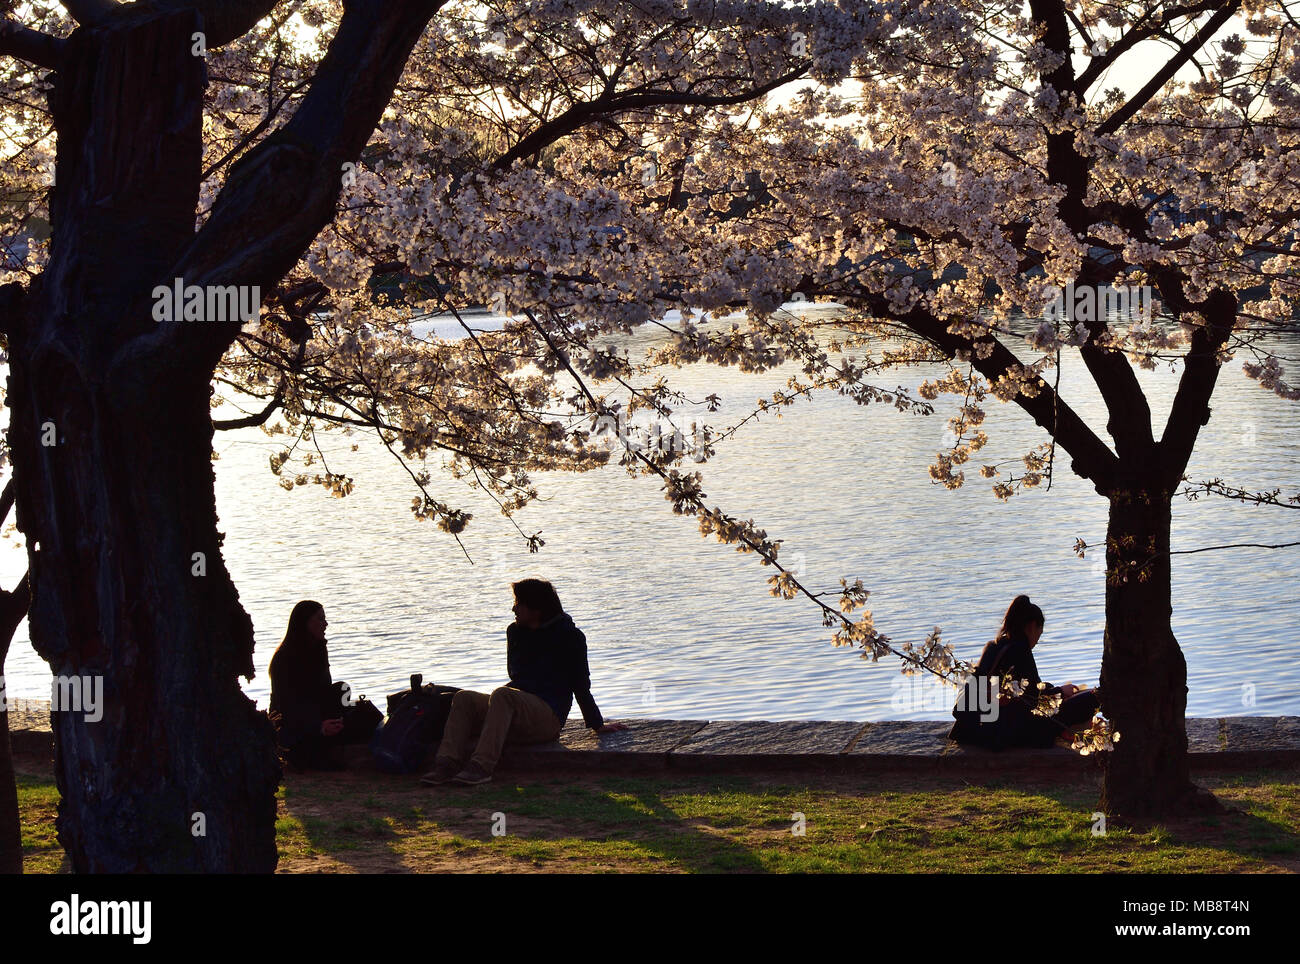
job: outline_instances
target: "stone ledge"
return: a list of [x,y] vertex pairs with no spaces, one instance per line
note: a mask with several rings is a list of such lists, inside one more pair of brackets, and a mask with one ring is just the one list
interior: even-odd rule
[[570,720],[566,723],[558,741],[526,746],[506,746],[499,765],[513,769],[620,769],[631,770],[662,769],[668,766],[669,755],[710,724],[706,720],[628,720],[629,730],[597,736],[579,721]]
[[845,749],[863,728],[862,723],[835,721],[712,721],[669,753],[668,766],[693,770],[740,770],[754,768],[787,768],[797,766],[824,766],[838,763]]
[[[507,770],[622,771],[685,770],[699,772],[816,768],[848,773],[898,769],[1080,772],[1098,767],[1099,757],[1083,757],[1062,748],[992,751],[958,745],[947,740],[949,721],[789,721],[667,720],[629,719],[629,730],[596,736],[579,721],[569,720],[557,741],[529,746],[508,746],[500,763]],[[1300,717],[1231,717],[1186,720],[1192,769],[1236,769],[1300,764]],[[24,700],[25,705],[10,708],[10,739],[15,753],[52,754],[53,741],[46,704]],[[363,767],[370,761],[366,746],[348,747],[348,764]]]

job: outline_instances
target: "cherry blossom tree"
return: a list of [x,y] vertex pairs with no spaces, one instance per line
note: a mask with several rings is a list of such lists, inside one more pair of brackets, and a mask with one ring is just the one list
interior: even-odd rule
[[[1018,477],[983,468],[1001,498],[1050,480],[1060,450],[1111,504],[1102,706],[1121,739],[1110,754],[1105,803],[1115,813],[1170,812],[1198,799],[1187,776],[1184,661],[1169,626],[1169,514],[1219,370],[1232,350],[1251,352],[1262,386],[1293,398],[1279,361],[1257,342],[1290,319],[1289,123],[1296,70],[1294,26],[1286,9],[1234,3],[1069,5],[899,2],[852,5],[570,0],[262,2],[9,3],[0,33],[8,142],[0,236],[9,246],[0,310],[10,375],[8,449],[32,577],[31,640],[56,674],[103,676],[107,691],[105,725],[55,713],[61,838],[78,870],[268,870],[275,865],[273,736],[236,681],[252,673],[252,629],[221,558],[210,466],[212,431],[257,425],[286,444],[272,464],[286,488],[315,483],[345,497],[353,483],[315,444],[322,430],[373,431],[411,473],[414,513],[460,539],[471,520],[425,463],[433,455],[513,517],[535,496],[531,471],[597,468],[612,457],[601,433],[611,416],[647,414],[691,443],[620,449],[625,466],[660,479],[673,509],[774,569],[773,593],[810,598],[837,641],[944,677],[964,669],[940,635],[898,644],[875,628],[860,579],[829,597],[804,586],[779,563],[780,540],[708,503],[686,450],[703,460],[735,428],[683,423],[698,406],[672,387],[663,367],[705,360],[761,371],[796,360],[804,373],[755,414],[825,391],[927,413],[942,392],[960,394],[955,446],[931,470],[953,488],[987,439],[979,428],[988,395],[1023,407],[1047,435]],[[1009,331],[1013,312],[1036,316],[1065,285],[1153,286],[1166,314],[1134,325],[1081,315],[1073,303],[1023,341]],[[1061,352],[1078,351],[1111,410],[1108,445],[1048,383]],[[1132,365],[1183,364],[1175,408],[1158,442]],[[1162,42],[1175,50],[1135,95],[1097,89],[1111,64]],[[871,381],[888,367],[941,359],[954,367],[913,396]],[[204,317],[204,295],[257,288],[256,318]],[[793,296],[845,305],[831,331],[781,310]],[[667,346],[636,360],[613,337],[650,324],[670,329]],[[463,339],[419,337],[411,325],[432,310],[461,318]],[[192,320],[158,320],[171,284],[200,291],[197,307]],[[464,309],[489,304],[515,319],[501,331],[480,331]],[[1209,60],[1203,79],[1180,85],[1177,70]],[[1249,42],[1231,34],[1234,15],[1248,24]],[[763,99],[794,83],[798,96]]]
[[[1020,406],[1044,430],[1044,445],[1023,457],[1023,473],[1008,477],[997,463],[979,466],[999,499],[1049,481],[1060,457],[1108,502],[1106,623],[1099,692],[1115,742],[1107,760],[1102,807],[1119,816],[1145,817],[1216,805],[1189,778],[1185,725],[1186,665],[1172,629],[1170,520],[1175,497],[1208,492],[1296,509],[1300,499],[1211,480],[1195,483],[1185,473],[1223,365],[1242,354],[1246,374],[1283,399],[1300,400],[1300,389],[1286,381],[1276,335],[1295,328],[1295,121],[1300,33],[1287,5],[1252,3],[1072,3],[1031,0],[1027,10],[958,3],[921,32],[932,39],[929,56],[916,56],[900,34],[875,47],[869,13],[860,20],[862,50],[844,74],[862,85],[855,99],[819,89],[727,143],[727,162],[758,172],[773,201],[756,206],[735,230],[746,253],[784,248],[764,277],[777,282],[750,292],[756,335],[786,344],[785,329],[768,323],[765,308],[794,290],[851,308],[848,342],[894,335],[922,357],[937,352],[954,363],[948,375],[921,386],[924,399],[950,393],[962,400],[951,423],[957,443],[930,468],[934,480],[956,489],[988,440],[981,428],[988,396]],[[1059,391],[1054,377],[1064,353],[1078,353],[1106,405],[1107,424],[1089,427]],[[1160,427],[1134,373],[1162,364],[1181,373],[1168,418]],[[814,27],[813,58],[834,64],[854,28],[838,23],[823,59]],[[1135,91],[1104,87],[1109,70],[1130,63],[1143,74]],[[1161,309],[1120,318],[1101,307],[1111,299],[1143,306],[1145,294]],[[815,374],[828,371],[821,351],[803,340],[793,348]],[[1024,337],[1012,333],[1013,313],[1045,318]],[[880,645],[868,625],[855,632],[868,647]],[[944,659],[930,640],[931,663]]]
[[[950,373],[921,386],[925,401],[946,393],[962,399],[951,424],[957,443],[930,468],[933,479],[955,489],[989,438],[981,429],[988,397],[1020,406],[1044,431],[1044,444],[1024,456],[1018,477],[995,463],[979,467],[999,499],[1049,482],[1059,457],[1108,501],[1106,624],[1100,690],[1106,718],[1082,744],[1108,746],[1103,808],[1119,816],[1146,817],[1217,805],[1189,781],[1185,724],[1187,666],[1171,629],[1170,522],[1175,497],[1215,494],[1295,509],[1300,498],[1184,475],[1222,367],[1238,353],[1262,389],[1294,402],[1300,391],[1286,379],[1275,336],[1294,327],[1295,105],[1300,35],[1290,9],[1274,4],[1072,4],[1034,0],[1027,11],[977,4],[812,10],[806,36],[819,86],[714,140],[668,147],[660,163],[687,162],[677,245],[656,240],[654,249],[682,251],[683,303],[709,312],[746,302],[749,322],[719,335],[688,325],[660,361],[715,360],[760,366],[780,357],[800,360],[807,378],[776,402],[786,404],[818,384],[901,403],[861,385],[869,366],[948,358]],[[1106,404],[1106,426],[1086,425],[1052,378],[1065,352],[1077,352]],[[777,308],[791,297],[834,300],[850,309],[828,340]],[[1181,372],[1164,427],[1157,427],[1134,370],[1159,365]],[[820,600],[840,642],[860,645],[871,659],[895,649],[866,616],[849,622]],[[901,647],[911,666],[949,674],[956,664],[937,630],[922,644]],[[719,531],[720,519],[698,510],[698,478],[670,477],[670,499],[701,517],[702,531]],[[1102,87],[1109,69],[1132,60],[1148,68],[1135,92]],[[766,535],[726,519],[720,537],[770,549]],[[740,208],[702,237],[690,233],[705,211]],[[783,570],[771,581],[780,596],[814,595]],[[1161,308],[1122,319],[1104,308],[1112,300]],[[864,361],[844,350],[885,340],[889,349]],[[1023,338],[1010,325],[1015,313],[1044,318]],[[842,611],[864,602],[864,589],[844,583]],[[761,193],[736,173],[756,174]]]
[[[307,258],[303,297],[327,297],[351,319],[321,342],[328,357],[336,406],[423,363],[419,385],[475,355],[494,369],[487,403],[457,410],[455,428],[410,398],[387,410],[392,440],[456,439],[453,469],[501,494],[510,514],[530,498],[522,454],[551,452],[548,467],[580,468],[597,458],[590,431],[613,411],[648,409],[664,420],[687,411],[686,399],[650,367],[708,361],[759,371],[795,360],[804,374],[759,409],[788,405],[821,389],[921,412],[945,393],[962,399],[950,424],[957,441],[930,469],[933,480],[955,489],[989,438],[981,429],[989,398],[1021,407],[1045,433],[1017,476],[998,461],[979,465],[997,499],[1049,484],[1059,459],[1092,484],[1111,510],[1105,547],[1075,547],[1106,554],[1107,578],[1101,690],[1104,715],[1076,747],[1108,749],[1103,807],[1134,819],[1217,805],[1191,783],[1186,752],[1186,663],[1172,631],[1170,522],[1176,497],[1213,494],[1295,509],[1298,498],[1184,474],[1222,369],[1238,353],[1262,389],[1295,401],[1273,338],[1294,324],[1292,148],[1297,29],[1288,7],[1255,3],[1031,4],[1025,12],[981,3],[809,5],[750,27],[747,53],[778,40],[811,62],[799,96],[764,104],[626,113],[616,126],[576,129],[553,156],[517,147],[482,171],[429,185],[411,173],[419,159],[446,150],[480,165],[485,148],[459,142],[467,128],[509,144],[537,92],[524,54],[478,62],[478,89],[516,92],[494,110],[449,98],[439,116],[473,113],[450,141],[407,119],[385,133],[384,155],[357,182],[349,217],[330,226]],[[623,453],[628,467],[661,476],[675,511],[697,517],[701,530],[773,565],[772,593],[813,600],[840,644],[860,646],[867,657],[900,656],[906,669],[953,677],[967,671],[937,629],[924,641],[897,643],[876,629],[862,582],[843,580],[836,599],[806,587],[779,563],[780,539],[705,502],[700,472],[681,472],[683,446]],[[404,327],[417,307],[456,308],[458,297],[509,308],[519,321],[499,334],[473,331],[464,344],[413,347]],[[249,369],[269,368],[265,394],[293,427],[338,419],[338,409],[283,404],[280,378],[297,357],[289,345],[250,348]],[[1089,426],[1056,387],[1063,354],[1077,352],[1109,412],[1105,426]],[[607,334],[657,324],[674,308],[687,316],[643,365],[609,344]],[[947,360],[948,375],[925,382],[916,398],[871,383],[872,374],[890,366]],[[1180,379],[1166,424],[1158,429],[1135,372],[1171,365]],[[825,326],[781,309],[792,299],[832,300],[848,310]],[[374,277],[386,269],[420,277],[387,305],[375,306]],[[426,492],[414,507],[457,533],[467,519]],[[1110,69],[1134,63],[1146,71],[1132,91],[1104,85]],[[690,449],[706,455],[725,432],[695,424]],[[390,399],[389,382],[360,405],[362,424]],[[1024,336],[1011,325],[1017,316],[1039,319]],[[503,37],[502,51],[526,50],[524,38]],[[489,430],[470,427],[483,411],[495,412]],[[745,323],[715,323],[742,308]]]
[[[0,31],[8,143],[3,230],[7,251],[0,307],[9,370],[7,448],[31,570],[31,639],[56,676],[102,678],[107,706],[100,724],[73,712],[54,712],[61,840],[78,871],[270,870],[276,865],[274,793],[280,774],[269,724],[237,686],[252,670],[252,627],[221,557],[210,456],[216,389],[266,395],[301,443],[318,424],[374,427],[409,460],[436,448],[465,459],[489,486],[523,499],[527,488],[514,460],[539,468],[580,463],[552,422],[535,415],[549,372],[514,380],[496,347],[470,357],[400,337],[391,320],[400,300],[368,296],[386,290],[441,291],[415,211],[479,205],[488,179],[588,126],[613,150],[627,139],[619,118],[663,109],[706,110],[750,102],[808,70],[784,43],[786,11],[738,4],[651,2],[618,6],[566,0],[452,5],[432,0],[350,0],[346,3],[70,0],[7,4]],[[428,473],[411,473],[423,490],[416,511],[456,534],[468,517],[428,493]],[[384,212],[357,190],[402,164],[408,176],[389,179]],[[372,292],[326,296],[320,282],[378,277]],[[345,495],[350,483],[327,469],[318,481]],[[233,308],[251,291],[260,309],[247,318]],[[357,254],[360,246],[398,258],[387,266]],[[362,240],[351,231],[382,223],[379,235]],[[527,89],[500,97],[497,82]],[[504,417],[488,408],[494,398],[510,407]],[[384,289],[383,269],[403,280]]]

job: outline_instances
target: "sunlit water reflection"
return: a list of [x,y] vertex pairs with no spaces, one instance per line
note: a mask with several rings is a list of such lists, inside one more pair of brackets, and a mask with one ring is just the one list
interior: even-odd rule
[[[295,600],[315,597],[327,606],[332,671],[378,701],[418,670],[431,680],[484,689],[504,682],[510,580],[532,574],[551,580],[587,638],[595,695],[606,717],[854,720],[947,718],[952,694],[906,685],[894,662],[871,664],[849,649],[835,649],[812,604],[771,598],[758,557],[700,538],[691,519],[673,515],[655,479],[629,476],[617,466],[581,475],[541,475],[542,498],[518,517],[526,532],[541,530],[547,546],[530,557],[487,497],[435,474],[438,496],[476,514],[464,538],[475,566],[448,535],[410,515],[413,487],[394,459],[368,438],[321,437],[332,468],[356,479],[355,493],[339,501],[315,486],[284,492],[266,464],[281,442],[250,430],[218,434],[217,496],[229,565],[256,628],[258,674],[244,689],[266,706],[267,665]],[[1105,503],[1061,462],[1050,493],[1040,488],[1001,504],[971,465],[966,486],[953,492],[931,483],[926,469],[943,443],[954,398],[942,395],[935,416],[922,417],[826,394],[750,424],[703,467],[709,501],[785,540],[781,557],[819,590],[859,577],[869,587],[877,628],[899,641],[920,641],[937,624],[963,657],[974,658],[1014,594],[1027,592],[1048,616],[1037,660],[1047,680],[1095,683],[1101,656],[1104,578],[1098,562],[1072,553],[1076,536],[1100,546],[1105,534]],[[1190,716],[1300,714],[1295,550],[1243,549],[1174,557],[1174,629],[1188,658]],[[1265,392],[1240,372],[1241,355],[1226,367],[1189,473],[1261,489],[1297,490],[1296,406]],[[1300,512],[1214,500],[1175,504],[1174,548],[1300,540]],[[726,426],[783,385],[792,369],[751,376],[709,365],[673,372],[670,379],[695,399],[715,392],[723,403],[709,423]],[[988,400],[988,445],[976,462],[1015,458],[1046,439],[1020,409]],[[29,648],[24,622],[8,658],[8,694],[19,698],[48,695],[48,670]],[[1062,394],[1105,437],[1101,402],[1077,356],[1062,371]],[[1139,372],[1160,431],[1176,386],[1176,372]],[[914,388],[940,368],[927,366],[883,373],[876,384]],[[11,586],[25,562],[9,548],[0,573]],[[1278,342],[1282,355],[1300,357],[1300,343]]]

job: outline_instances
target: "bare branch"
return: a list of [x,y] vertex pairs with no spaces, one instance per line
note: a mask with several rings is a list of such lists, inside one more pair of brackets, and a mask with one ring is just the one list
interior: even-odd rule
[[152,7],[160,11],[174,11],[192,9],[202,17],[206,48],[216,48],[231,42],[246,33],[277,6],[280,0],[153,0]]
[[63,39],[48,35],[12,20],[6,19],[0,22],[0,55],[8,55],[50,69],[56,69],[65,46]]
[[1186,550],[1171,550],[1169,555],[1184,554],[1192,554],[1209,551],[1216,551],[1225,549],[1246,548],[1255,548],[1274,549],[1300,547],[1300,542],[1289,542],[1278,544],[1248,543],[1229,544],[1209,546]]
[[120,4],[114,0],[60,0],[62,6],[66,9],[70,16],[83,26],[92,26],[100,23],[121,8]]
[[1216,289],[1206,301],[1204,309],[1206,324],[1193,333],[1190,347],[1185,357],[1184,368],[1159,447],[1165,462],[1163,468],[1171,489],[1181,480],[1201,427],[1209,421],[1211,412],[1209,404],[1221,366],[1218,355],[1232,333],[1238,307],[1237,297],[1223,289]]
[[[232,430],[262,425],[280,408],[284,400],[282,390],[278,390],[267,405],[259,412],[238,418],[225,420],[213,420],[212,424],[214,429],[219,431]],[[1,522],[4,516],[0,516]]]
[[[1218,496],[1240,502],[1274,506],[1296,510],[1300,510],[1300,493],[1283,501],[1281,497],[1281,488],[1276,488],[1267,492],[1252,492],[1237,486],[1231,486],[1216,478],[1212,480],[1201,481],[1180,490],[1175,494],[1184,496],[1190,501],[1197,501],[1202,494]],[[1190,481],[1185,475],[1182,481]]]
[[594,119],[658,105],[731,106],[757,99],[772,91],[805,75],[812,65],[806,64],[768,82],[731,95],[707,95],[685,92],[642,90],[617,93],[607,90],[594,100],[576,105],[537,127],[512,148],[498,158],[491,166],[497,170],[507,170],[515,160],[531,156],[563,137],[573,133]]
[[1136,94],[1099,126],[1096,133],[1100,136],[1113,133],[1142,109],[1164,86],[1209,40],[1215,32],[1236,14],[1240,6],[1239,0],[1232,0],[1209,19],[1190,41]]

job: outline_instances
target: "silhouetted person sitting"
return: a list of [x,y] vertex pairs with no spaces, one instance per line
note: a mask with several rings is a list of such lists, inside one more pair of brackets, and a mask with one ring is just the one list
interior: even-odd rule
[[[997,636],[985,646],[974,672],[952,712],[956,721],[948,737],[962,744],[978,745],[993,749],[1020,747],[1050,748],[1069,729],[1092,719],[1099,706],[1096,690],[1085,690],[1068,683],[1058,687],[1049,685],[1040,688],[1041,681],[1032,652],[1042,634],[1045,621],[1041,609],[1024,594],[1015,598],[1007,610]],[[1034,713],[1042,697],[1060,694],[1063,701],[1055,714],[1049,717]],[[1019,696],[1001,695],[1003,679],[1024,681],[1025,687]],[[972,687],[982,687],[982,695],[977,697]]]
[[366,710],[346,702],[346,683],[332,683],[325,636],[327,622],[323,608],[317,601],[305,600],[294,605],[285,637],[271,659],[269,670],[271,689],[269,714],[286,761],[301,769],[342,769],[342,744],[369,740],[378,721],[373,708]]
[[435,754],[435,768],[421,779],[425,784],[442,784],[451,781],[471,785],[489,782],[506,743],[537,743],[557,740],[576,696],[586,725],[599,734],[627,729],[623,724],[605,722],[591,694],[585,637],[562,607],[554,587],[547,581],[527,579],[513,584],[515,621],[507,629],[507,671],[511,682],[488,695],[464,689],[455,694],[442,739]]

